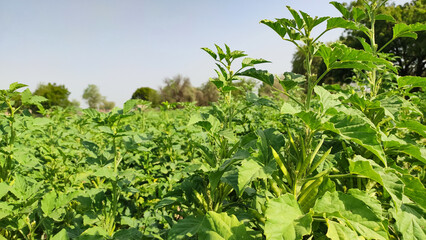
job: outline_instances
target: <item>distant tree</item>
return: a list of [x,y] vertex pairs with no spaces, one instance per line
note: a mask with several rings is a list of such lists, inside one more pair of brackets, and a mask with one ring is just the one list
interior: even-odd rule
[[160,96],[157,91],[151,88],[147,87],[140,87],[142,88],[138,88],[132,95],[131,99],[140,99],[151,102],[153,107],[155,107],[159,105],[160,101]]
[[101,109],[105,111],[109,111],[115,107],[115,103],[112,101],[107,101],[105,97],[104,98],[100,106],[100,110]]
[[34,92],[34,95],[42,96],[46,98],[48,100],[42,103],[43,107],[47,109],[52,107],[55,106],[66,107],[71,105],[71,103],[68,99],[70,93],[67,88],[63,85],[56,85],[56,83],[50,83],[46,84],[40,84]]
[[160,89],[161,101],[164,102],[166,101],[170,103],[183,102],[191,102],[196,100],[196,90],[191,84],[189,78],[185,78],[180,75],[178,75],[172,78],[168,78],[164,80],[165,86]]
[[71,101],[71,105],[75,107],[80,107],[80,102],[78,100],[74,99]]
[[218,101],[219,96],[219,92],[217,88],[212,82],[208,81],[209,82],[203,83],[201,87],[197,88],[196,93],[196,97],[197,105],[200,106],[208,106],[211,102],[215,102]]
[[97,86],[93,84],[89,84],[87,88],[85,89],[82,97],[85,99],[90,108],[100,109],[99,108],[101,103],[103,102],[104,98],[101,94],[100,95],[99,89]]

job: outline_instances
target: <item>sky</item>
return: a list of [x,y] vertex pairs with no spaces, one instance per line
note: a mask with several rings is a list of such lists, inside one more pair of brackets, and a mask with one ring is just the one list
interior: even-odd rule
[[[221,46],[227,45],[233,50],[244,50],[249,57],[266,59],[272,62],[258,67],[278,75],[291,69],[291,60],[296,48],[290,43],[283,40],[272,29],[258,22],[263,19],[290,18],[286,5],[314,16],[340,16],[339,12],[325,0],[184,0],[178,1],[164,0],[0,0],[0,89],[6,89],[12,82],[26,83],[32,92],[40,84],[55,83],[66,87],[71,93],[70,100],[79,100],[83,108],[87,106],[81,97],[85,88],[91,83],[98,86],[102,95],[119,106],[129,99],[134,91],[141,87],[150,87],[158,90],[162,86],[165,79],[180,75],[189,78],[193,86],[199,87],[211,77],[215,77],[215,62],[208,54],[201,50],[202,47],[214,48],[214,44]],[[326,42],[337,40],[341,34],[342,30],[331,30],[320,39]],[[398,0],[393,2],[400,4],[408,1]]]

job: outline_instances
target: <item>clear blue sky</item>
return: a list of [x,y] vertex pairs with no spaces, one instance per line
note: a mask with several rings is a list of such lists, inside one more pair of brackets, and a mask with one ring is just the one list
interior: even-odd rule
[[[140,87],[150,87],[156,89],[162,86],[164,79],[180,74],[189,78],[194,86],[199,86],[215,75],[213,59],[199,48],[203,47],[213,48],[215,43],[220,45],[227,44],[233,49],[244,50],[250,57],[267,59],[273,62],[260,67],[276,74],[291,70],[290,62],[295,49],[291,44],[283,41],[268,27],[259,23],[260,19],[290,18],[286,5],[314,16],[339,16],[338,11],[325,0],[246,0],[242,1],[210,0],[183,0],[179,1],[163,0],[0,0],[0,89],[5,89],[13,82],[26,83],[33,92],[40,83],[51,83],[64,84],[71,92],[70,99],[78,99],[85,107],[81,95],[89,83],[98,85],[102,94],[119,106],[129,99],[134,91]],[[334,30],[324,36],[323,42],[337,40],[342,31]],[[407,2],[402,0],[395,3]]]

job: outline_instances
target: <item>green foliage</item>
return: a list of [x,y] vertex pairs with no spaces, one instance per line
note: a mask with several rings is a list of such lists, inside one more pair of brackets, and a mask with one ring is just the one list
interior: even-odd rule
[[91,84],[90,83],[86,89],[85,89],[82,97],[86,100],[90,108],[99,109],[101,109],[105,111],[108,111],[114,108],[115,104],[114,102],[108,101],[107,101],[105,97],[100,94],[99,89],[96,85]]
[[33,94],[38,96],[42,96],[48,100],[42,103],[42,104],[45,109],[48,109],[54,106],[67,107],[72,105],[68,98],[70,94],[70,93],[67,88],[63,85],[56,85],[56,83],[48,83],[47,85],[45,84],[40,84],[34,92]]

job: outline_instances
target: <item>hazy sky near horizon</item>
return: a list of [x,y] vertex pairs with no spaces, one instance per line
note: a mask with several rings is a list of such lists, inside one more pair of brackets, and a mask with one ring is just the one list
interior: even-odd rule
[[[273,63],[259,65],[259,68],[266,69],[272,73],[279,74],[291,70],[291,60],[295,49],[292,44],[284,41],[268,27],[258,22],[263,19],[290,18],[286,5],[314,16],[340,16],[339,12],[326,0],[247,0],[243,1],[209,0],[202,1],[190,0],[173,1],[167,0],[56,0],[0,0],[0,89],[5,89],[13,82],[20,82],[28,85],[33,92],[40,83],[55,83],[65,85],[71,93],[70,100],[75,99],[85,106],[81,97],[85,88],[90,84],[98,85],[102,94],[119,106],[129,99],[134,91],[140,87],[149,87],[157,89],[162,86],[165,78],[171,78],[179,74],[190,79],[194,86],[199,86],[211,77],[215,77],[214,60],[199,48],[204,47],[214,48],[214,43],[222,46],[226,43],[232,50],[244,50],[250,57],[267,59]],[[322,37],[323,42],[337,40],[342,31],[334,29]],[[401,4],[408,1],[389,1]]]

